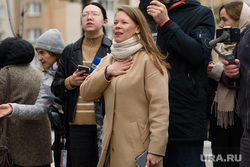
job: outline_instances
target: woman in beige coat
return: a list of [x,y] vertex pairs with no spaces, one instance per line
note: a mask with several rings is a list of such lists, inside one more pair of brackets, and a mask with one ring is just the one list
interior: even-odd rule
[[169,101],[168,103],[168,85],[169,77],[166,67],[170,66],[163,61],[164,57],[157,48],[151,36],[150,30],[144,17],[138,9],[128,6],[121,6],[118,10],[115,16],[113,29],[114,37],[113,44],[111,48],[111,54],[104,57],[93,73],[83,82],[80,88],[80,92],[83,100],[88,101],[98,100],[104,94],[106,109],[106,114],[104,119],[103,136],[103,148],[101,157],[98,164],[98,167],[108,166],[113,167],[136,167],[135,158],[144,151],[148,149],[147,161],[146,166],[162,166],[162,156],[164,156],[167,143],[168,135]]

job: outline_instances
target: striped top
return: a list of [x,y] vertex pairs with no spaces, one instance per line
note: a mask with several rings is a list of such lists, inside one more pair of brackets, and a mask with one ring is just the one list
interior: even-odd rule
[[[74,122],[71,122],[70,125],[95,125],[96,123],[95,110],[94,102],[87,102],[83,101],[80,95],[79,93],[79,95],[76,108],[76,112],[74,118]],[[83,61],[83,65],[90,67],[91,64],[100,46],[102,41],[103,35],[100,36],[96,38],[91,38],[85,37],[82,44],[82,51]]]

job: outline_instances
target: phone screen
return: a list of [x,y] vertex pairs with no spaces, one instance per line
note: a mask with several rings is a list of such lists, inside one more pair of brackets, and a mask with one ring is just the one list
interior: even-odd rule
[[80,71],[85,70],[85,73],[89,74],[90,72],[90,70],[88,66],[78,65],[78,70]]

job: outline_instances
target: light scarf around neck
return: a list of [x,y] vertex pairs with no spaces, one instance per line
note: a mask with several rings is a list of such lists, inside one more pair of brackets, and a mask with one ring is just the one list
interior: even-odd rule
[[132,37],[122,42],[118,43],[113,39],[113,43],[111,47],[111,54],[112,54],[114,59],[118,61],[123,61],[127,59],[143,47],[142,44],[139,43],[133,35]]
[[[216,94],[212,105],[212,110],[214,105],[215,113],[216,118],[217,116],[217,125],[223,128],[223,126],[226,130],[228,125],[230,125],[230,126],[234,125],[234,118],[235,94],[235,90],[228,89],[225,85],[219,82],[217,88]],[[243,6],[240,17],[238,29],[239,27],[241,32],[242,32],[250,22],[250,9],[247,4],[243,3]],[[217,78],[218,82],[220,78],[223,71],[223,64],[221,63],[222,59],[218,55],[218,59],[210,75],[213,78]],[[232,53],[235,46],[235,43],[233,43],[230,45],[221,44],[218,48],[220,52],[225,54]]]
[[243,5],[240,17],[238,29],[239,27],[241,32],[245,29],[248,24],[250,24],[250,8],[247,4],[243,2]]
[[[218,55],[216,55],[217,59],[216,63],[213,68],[209,77],[210,77],[217,81],[219,83],[218,84],[215,96],[211,108],[211,112],[216,111],[214,112],[216,119],[217,117],[217,126],[227,129],[228,125],[232,126],[234,123],[234,96],[235,90],[229,89],[222,83],[219,82],[223,71],[223,66],[222,62],[223,58],[222,58]],[[232,53],[236,43],[231,43],[233,44],[228,45],[221,43],[218,48],[218,49],[221,53],[226,54]]]

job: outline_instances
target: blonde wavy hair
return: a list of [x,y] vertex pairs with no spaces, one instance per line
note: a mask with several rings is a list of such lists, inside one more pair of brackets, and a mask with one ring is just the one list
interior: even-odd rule
[[[140,10],[136,8],[126,5],[122,5],[122,6],[117,8],[117,12],[119,12],[121,11],[127,14],[139,28],[140,30],[140,40],[139,38],[136,34],[135,36],[136,40],[143,45],[144,48],[146,52],[150,57],[150,58],[156,67],[161,73],[162,74],[164,73],[161,65],[162,65],[168,69],[170,69],[170,65],[166,61],[165,62],[166,58],[163,54],[162,55],[155,43],[152,37],[152,33],[146,20],[144,16]],[[168,74],[169,76],[169,71]]]

